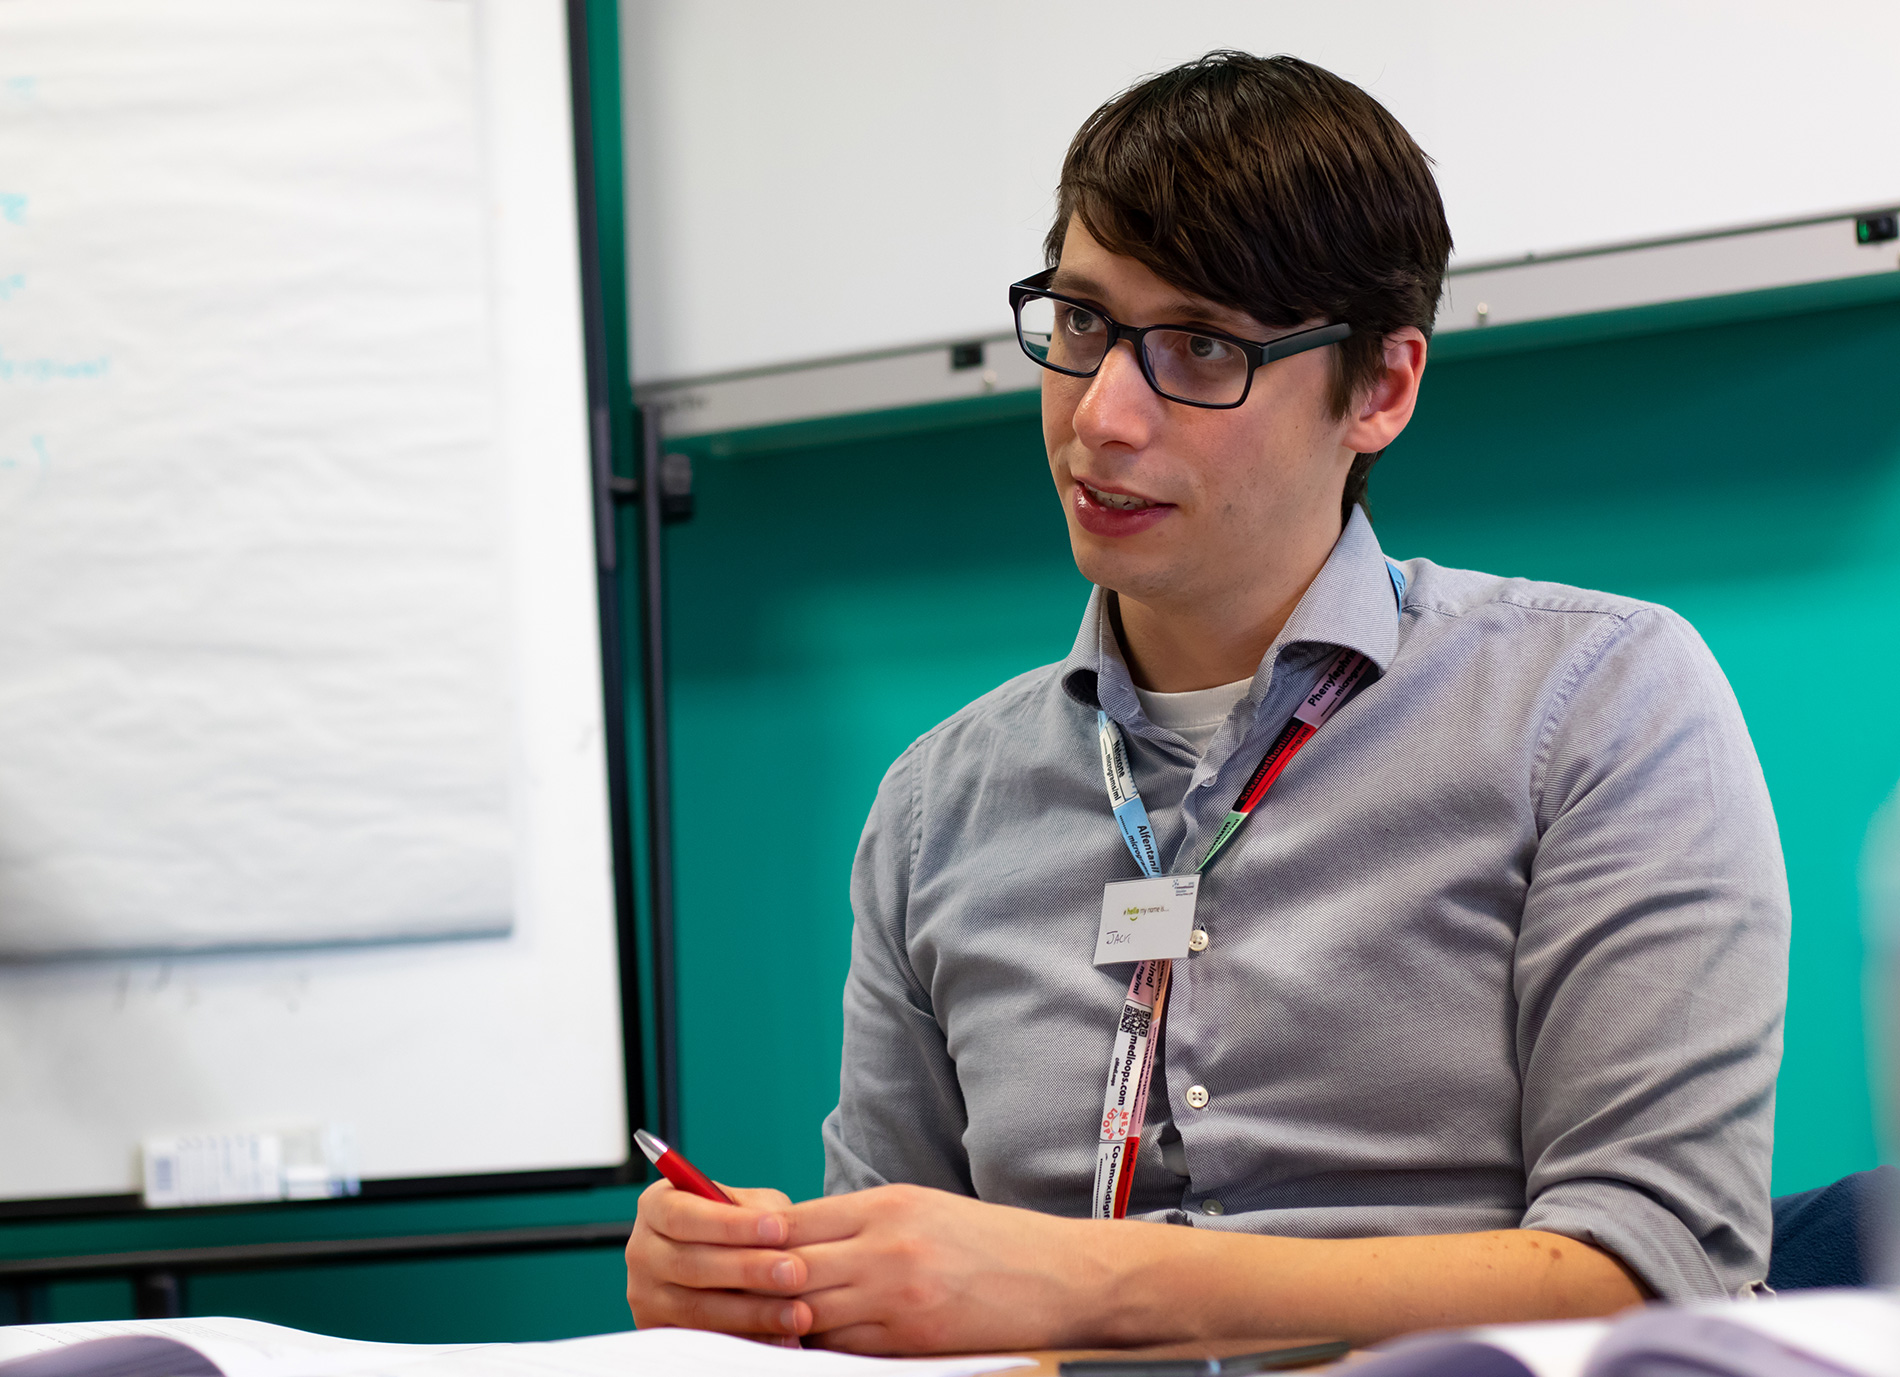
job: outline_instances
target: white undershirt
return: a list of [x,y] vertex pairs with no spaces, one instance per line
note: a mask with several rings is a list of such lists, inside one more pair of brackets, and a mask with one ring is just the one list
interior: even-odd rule
[[1176,693],[1163,693],[1135,688],[1145,715],[1156,725],[1175,731],[1186,739],[1197,753],[1202,753],[1233,709],[1246,695],[1252,684],[1251,677],[1208,689]]

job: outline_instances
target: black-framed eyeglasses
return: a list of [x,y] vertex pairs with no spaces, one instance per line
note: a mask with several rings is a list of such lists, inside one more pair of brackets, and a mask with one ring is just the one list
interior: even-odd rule
[[1049,370],[1072,377],[1094,377],[1110,351],[1122,339],[1132,342],[1143,377],[1158,395],[1183,404],[1212,409],[1241,407],[1249,394],[1254,373],[1267,363],[1347,339],[1352,328],[1343,321],[1312,327],[1270,341],[1256,342],[1207,328],[1165,324],[1135,327],[1118,323],[1097,307],[1045,290],[1055,269],[1047,269],[1009,287],[1019,344],[1027,356]]

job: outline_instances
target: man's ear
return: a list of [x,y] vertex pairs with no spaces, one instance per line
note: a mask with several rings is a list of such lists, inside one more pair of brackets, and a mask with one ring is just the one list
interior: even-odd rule
[[1429,345],[1421,330],[1407,325],[1385,336],[1382,375],[1357,399],[1351,420],[1341,439],[1342,446],[1355,453],[1374,453],[1384,449],[1402,432],[1414,412]]

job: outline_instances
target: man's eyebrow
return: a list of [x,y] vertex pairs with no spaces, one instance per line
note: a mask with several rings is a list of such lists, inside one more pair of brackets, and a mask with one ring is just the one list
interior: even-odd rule
[[1163,320],[1208,324],[1235,334],[1249,336],[1263,333],[1264,329],[1246,313],[1203,300],[1183,297],[1163,307]]
[[[1242,336],[1265,329],[1245,313],[1201,299],[1183,296],[1163,305],[1153,320],[1140,324],[1200,323]],[[1106,294],[1100,284],[1085,275],[1059,269],[1052,277],[1048,290],[1101,302]]]
[[1084,275],[1068,270],[1058,268],[1049,281],[1049,289],[1068,295],[1100,297],[1103,293],[1100,284]]

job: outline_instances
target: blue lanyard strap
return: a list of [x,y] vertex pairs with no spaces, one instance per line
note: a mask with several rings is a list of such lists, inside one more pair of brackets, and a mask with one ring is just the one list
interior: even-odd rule
[[1123,735],[1106,713],[1098,710],[1098,737],[1104,776],[1115,820],[1131,853],[1145,876],[1155,878],[1162,874],[1152,826],[1134,780]]

